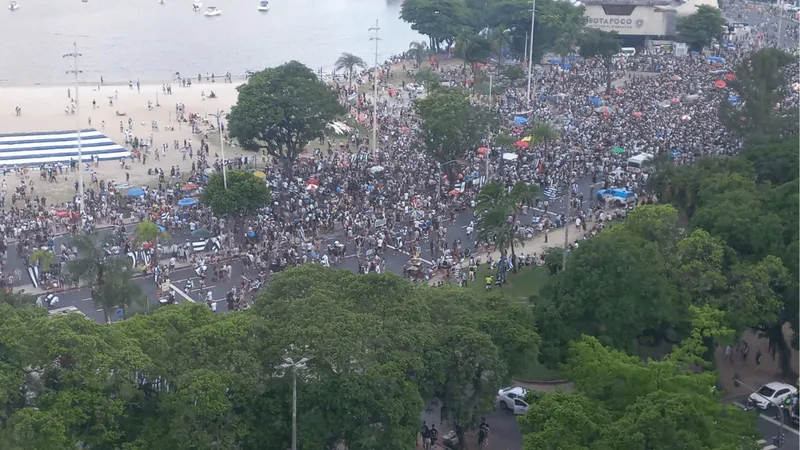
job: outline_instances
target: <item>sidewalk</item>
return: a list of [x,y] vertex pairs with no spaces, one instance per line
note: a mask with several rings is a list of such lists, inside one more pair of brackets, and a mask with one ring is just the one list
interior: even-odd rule
[[[758,333],[749,330],[742,338],[749,346],[749,354],[745,359],[740,351],[736,351],[735,346],[731,361],[726,361],[724,356],[725,350],[725,345],[720,344],[715,353],[715,358],[718,369],[718,383],[725,391],[725,397],[730,399],[747,395],[758,389],[764,384],[775,381],[780,381],[797,386],[798,379],[789,379],[782,374],[779,360],[777,356],[774,360],[769,352],[768,339],[759,337]],[[787,323],[782,330],[788,346],[793,332]],[[791,367],[797,370],[799,358],[797,350],[792,349]],[[736,387],[733,380],[735,374],[739,374],[740,386]],[[762,354],[760,364],[756,365],[756,354],[760,350]]]

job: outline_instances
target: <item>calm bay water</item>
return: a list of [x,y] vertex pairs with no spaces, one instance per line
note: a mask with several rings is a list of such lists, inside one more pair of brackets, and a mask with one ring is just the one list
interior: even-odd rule
[[90,0],[86,3],[76,0],[43,1],[39,0],[18,0],[21,7],[12,13],[3,3],[0,19],[0,85],[62,84],[71,82],[72,59],[62,56],[72,51],[72,42],[77,41],[82,56],[80,60],[81,81],[97,83],[102,75],[106,82],[118,82],[130,79],[154,82],[168,81],[177,70],[185,77],[196,77],[198,73],[225,73],[242,74],[246,69],[257,70],[295,59],[316,70],[331,72],[335,61],[342,52],[350,52],[362,57],[371,66],[374,60],[374,34],[368,30],[378,19],[380,28],[379,61],[406,50],[410,41],[423,39],[399,18],[401,2],[392,0],[272,0],[268,12],[257,12],[258,0],[203,0],[203,8],[216,5],[223,13],[217,17],[204,17],[202,12],[192,12],[192,0],[168,0],[162,5],[156,0]]

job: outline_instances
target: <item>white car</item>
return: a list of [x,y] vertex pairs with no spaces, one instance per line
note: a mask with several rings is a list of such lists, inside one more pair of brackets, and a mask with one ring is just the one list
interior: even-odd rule
[[411,92],[415,92],[420,95],[424,93],[424,86],[417,84],[413,83],[410,83],[406,84],[406,90]]
[[512,410],[515,415],[521,415],[526,413],[530,405],[525,401],[525,397],[528,392],[527,390],[521,387],[507,387],[499,390],[496,399],[502,409]]
[[782,405],[786,398],[797,393],[797,388],[789,384],[778,382],[771,382],[763,386],[757,391],[749,395],[748,406],[754,406],[762,410],[766,410],[770,406]]

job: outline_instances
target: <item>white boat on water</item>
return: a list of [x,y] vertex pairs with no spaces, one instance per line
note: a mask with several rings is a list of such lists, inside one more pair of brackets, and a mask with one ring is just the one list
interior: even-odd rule
[[11,1],[9,4],[8,9],[12,11],[19,9],[20,5],[15,1]]
[[192,5],[192,7],[193,11],[197,12],[198,11],[202,8],[202,2],[200,1],[195,1]]
[[211,6],[209,6],[204,13],[204,16],[208,17],[212,17],[221,15],[221,9],[220,11],[217,7]]
[[269,2],[266,0],[261,0],[258,7],[258,11],[264,12],[269,10]]

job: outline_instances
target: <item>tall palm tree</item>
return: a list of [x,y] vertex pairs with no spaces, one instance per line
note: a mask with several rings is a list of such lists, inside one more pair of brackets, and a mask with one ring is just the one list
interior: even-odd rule
[[367,66],[363,59],[353,54],[345,52],[339,57],[335,63],[335,70],[345,70],[347,74],[349,85],[352,85],[352,79],[355,68],[366,68]]
[[497,58],[498,64],[502,64],[503,59],[502,56],[502,49],[511,44],[511,35],[508,28],[502,25],[490,30],[489,39],[492,46],[492,50],[497,53]]
[[407,55],[414,59],[417,64],[417,68],[420,69],[425,58],[428,52],[428,45],[423,41],[412,41],[409,45],[409,49]]
[[[510,191],[501,183],[489,183],[482,188],[477,197],[475,210],[481,217],[481,222],[478,234],[480,240],[493,240],[497,249],[505,256],[507,248],[511,250],[512,258],[516,260],[515,244],[520,242],[516,222],[523,205],[530,204],[534,198],[540,194],[539,188],[521,181],[516,183]],[[518,267],[515,263],[514,269],[515,273]]]
[[544,148],[542,162],[543,168],[549,153],[549,144],[558,138],[559,134],[557,130],[549,123],[544,122],[540,122],[535,124],[529,131],[533,145],[543,144]]
[[104,273],[104,283],[92,291],[92,303],[99,309],[103,310],[106,323],[111,323],[111,312],[121,308],[126,315],[133,309],[140,308],[145,310],[147,303],[147,297],[142,292],[140,286],[132,282],[134,271],[127,259],[117,258],[110,258],[103,261]]
[[152,261],[154,265],[158,265],[158,241],[162,240],[168,243],[172,243],[172,237],[157,224],[154,222],[148,220],[138,223],[133,231],[134,238],[133,243],[134,246],[138,246],[147,243],[153,248],[153,254]]
[[67,277],[74,283],[87,283],[93,286],[101,286],[103,283],[103,261],[106,255],[104,251],[96,246],[92,235],[88,234],[79,234],[73,236],[71,240],[71,246],[77,249],[77,259],[67,262]]

